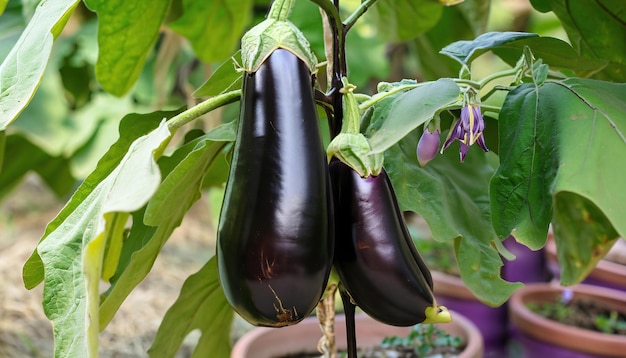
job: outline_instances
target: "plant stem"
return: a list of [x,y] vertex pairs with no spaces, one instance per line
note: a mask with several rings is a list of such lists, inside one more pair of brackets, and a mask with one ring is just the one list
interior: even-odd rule
[[272,4],[269,11],[268,16],[269,19],[274,19],[280,21],[286,21],[290,11],[293,6],[295,0],[275,0]]
[[340,286],[340,294],[343,304],[346,324],[347,344],[347,354],[348,358],[357,358],[356,326],[355,321],[355,305],[351,301],[349,294]]
[[476,89],[479,89],[483,87],[490,82],[496,79],[515,75],[519,70],[518,66],[511,69],[504,71],[494,73],[484,78],[478,82],[480,86]]
[[366,0],[361,3],[361,5],[344,21],[344,25],[347,32],[365,12],[379,0]]
[[331,1],[327,0],[310,0],[321,8],[335,25],[338,29],[342,28],[342,24],[340,16],[337,8],[333,5]]
[[184,125],[209,112],[215,109],[228,104],[238,101],[241,96],[241,90],[234,90],[208,99],[191,108],[188,109],[168,120],[168,128],[172,133]]

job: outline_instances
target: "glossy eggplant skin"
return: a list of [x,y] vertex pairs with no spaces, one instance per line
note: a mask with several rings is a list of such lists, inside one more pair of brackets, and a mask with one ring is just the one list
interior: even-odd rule
[[313,96],[312,77],[306,65],[292,53],[279,49],[274,51],[255,73],[244,75],[238,130],[230,171],[220,217],[217,242],[217,256],[220,281],[228,301],[241,316],[253,325],[279,327],[298,323],[316,307],[324,291],[332,265],[334,241],[332,201],[327,161],[322,145],[315,101]]
[[331,182],[333,183],[333,199],[335,207],[335,266],[342,283],[356,305],[373,318],[386,324],[397,326],[410,326],[424,321],[426,307],[433,306],[434,298],[432,294],[433,282],[430,272],[416,249],[408,232],[392,186],[384,168],[379,175],[362,178],[359,174],[343,163],[334,159],[330,165]]

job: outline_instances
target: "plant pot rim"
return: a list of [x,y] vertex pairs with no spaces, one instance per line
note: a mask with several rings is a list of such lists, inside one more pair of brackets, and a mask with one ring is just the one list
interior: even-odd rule
[[434,285],[433,290],[435,296],[443,296],[454,297],[467,300],[478,301],[476,297],[464,283],[460,277],[444,273],[440,271],[431,271],[431,273]]
[[[587,353],[608,356],[623,357],[626,350],[626,336],[605,334],[562,324],[551,320],[535,313],[526,307],[527,303],[545,300],[561,293],[566,288],[555,284],[545,283],[532,283],[514,292],[509,301],[509,313],[512,321],[520,332],[537,340],[558,346],[576,350]],[[626,313],[626,293],[616,290],[598,286],[581,284],[569,287],[574,293],[574,297],[590,298],[609,303],[611,309]]]
[[[302,352],[313,346],[313,351],[322,335],[317,317],[311,316],[293,326],[280,328],[258,327],[253,329],[245,334],[236,342],[231,352],[231,358],[263,358],[269,356],[261,347],[262,343],[273,347],[271,356],[276,357],[285,354]],[[451,311],[453,319],[451,323],[442,324],[436,326],[447,331],[451,334],[460,336],[467,345],[457,358],[481,358],[483,351],[483,340],[479,330],[471,321],[459,313]],[[362,313],[358,313],[355,318],[357,330],[357,344],[362,347],[374,345],[380,342],[385,336],[402,335],[407,335],[412,327],[398,327],[386,325],[377,321]],[[335,320],[335,331],[337,338],[337,347],[344,350],[346,346],[345,321],[345,315],[336,315]],[[290,338],[290,334],[296,337],[301,334],[301,338]]]

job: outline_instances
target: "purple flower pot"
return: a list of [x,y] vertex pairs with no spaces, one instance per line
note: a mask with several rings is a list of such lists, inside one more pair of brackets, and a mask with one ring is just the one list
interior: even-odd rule
[[526,246],[517,242],[514,237],[510,236],[503,241],[503,245],[512,253],[516,256],[516,259],[511,261],[503,260],[502,277],[506,280],[512,282],[521,282],[525,283],[540,282],[546,282],[550,280],[551,274],[546,265],[545,253],[541,250],[533,251]]

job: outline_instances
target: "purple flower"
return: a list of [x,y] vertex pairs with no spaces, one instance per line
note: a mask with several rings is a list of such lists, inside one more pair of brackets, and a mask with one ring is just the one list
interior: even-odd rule
[[483,133],[485,126],[484,120],[479,106],[469,104],[462,108],[460,118],[454,124],[441,150],[441,154],[455,140],[460,141],[460,159],[462,163],[470,146],[475,143],[487,153],[488,149],[485,144]]
[[564,304],[569,304],[572,299],[573,299],[574,293],[572,289],[566,288],[562,291],[561,298],[561,302]]
[[439,149],[440,141],[439,130],[435,130],[432,134],[426,127],[418,143],[417,148],[417,155],[420,166],[424,167],[425,165],[435,157]]

